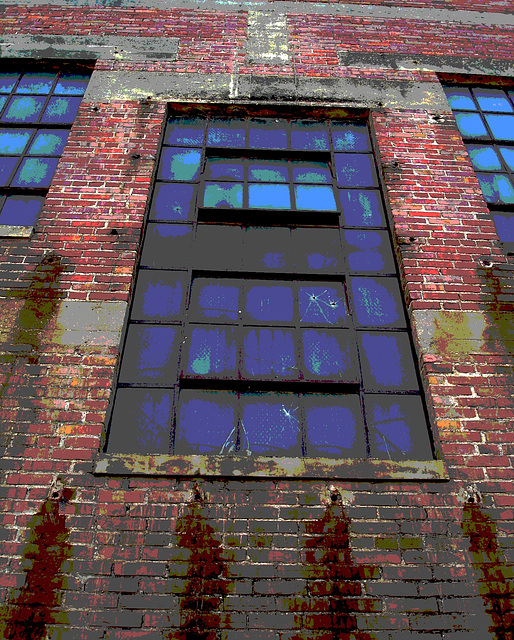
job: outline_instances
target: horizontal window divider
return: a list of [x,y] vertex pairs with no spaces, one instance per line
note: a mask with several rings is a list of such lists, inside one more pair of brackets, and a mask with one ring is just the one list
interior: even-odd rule
[[283,226],[287,224],[296,226],[317,227],[321,225],[325,228],[339,228],[339,212],[303,210],[265,209],[219,208],[198,208],[198,222],[217,222],[228,223],[233,222],[250,226]]
[[327,150],[318,150],[276,149],[264,149],[243,147],[239,148],[218,147],[208,146],[205,150],[205,157],[209,158],[213,157],[218,158],[235,158],[239,160],[243,160],[248,159],[252,160],[271,159],[277,159],[281,161],[294,160],[311,161],[309,160],[331,162],[331,153]]
[[256,280],[298,282],[341,282],[345,280],[345,274],[330,274],[326,273],[318,274],[313,274],[309,273],[305,274],[300,273],[262,272],[234,271],[221,271],[197,270],[193,268],[192,273],[192,278],[201,277],[217,278],[221,279]]
[[323,393],[325,391],[329,391],[331,395],[356,395],[359,391],[359,383],[346,383],[339,381],[328,382],[324,381],[300,380],[243,380],[221,379],[179,378],[179,389],[221,390],[242,393],[277,392],[305,394]]

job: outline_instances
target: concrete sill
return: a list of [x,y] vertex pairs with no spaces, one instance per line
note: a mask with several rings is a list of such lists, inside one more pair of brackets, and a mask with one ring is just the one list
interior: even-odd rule
[[0,237],[26,238],[30,238],[35,228],[31,226],[11,225],[0,225]]
[[168,455],[102,454],[97,460],[94,473],[101,475],[187,476],[197,476],[271,478],[323,478],[369,480],[400,480],[446,481],[450,478],[443,460],[413,461],[395,461],[371,459],[348,459],[344,460],[328,458],[304,458],[190,455],[186,456]]

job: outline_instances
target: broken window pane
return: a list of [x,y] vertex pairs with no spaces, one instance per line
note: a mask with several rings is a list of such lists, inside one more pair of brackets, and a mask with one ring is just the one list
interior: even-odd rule
[[179,220],[190,220],[194,218],[195,210],[195,189],[194,185],[186,184],[157,183],[154,193],[149,218],[152,220],[168,221]]
[[300,321],[303,323],[320,324],[341,325],[345,324],[347,314],[343,288],[341,284],[331,284],[300,286],[298,295],[299,303]]

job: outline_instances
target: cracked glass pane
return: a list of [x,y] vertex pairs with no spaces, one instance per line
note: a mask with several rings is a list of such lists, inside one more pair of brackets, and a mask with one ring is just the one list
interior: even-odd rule
[[499,89],[478,89],[474,88],[473,93],[480,107],[483,111],[504,112],[513,113],[513,108],[504,91]]
[[299,378],[298,369],[296,365],[295,349],[292,331],[279,329],[247,329],[244,333],[243,362],[244,368],[244,377],[261,377],[274,378],[278,376],[288,379],[293,378]]
[[72,124],[76,116],[77,112],[83,98],[67,97],[51,97],[40,122],[47,124]]
[[167,147],[163,149],[157,177],[162,180],[183,181],[194,181],[198,178],[202,152],[199,149],[189,148]]
[[12,181],[12,186],[21,187],[37,187],[41,188],[48,187],[51,182],[58,163],[58,158],[25,158],[22,162],[15,176]]
[[415,391],[419,388],[417,380],[416,371],[409,338],[406,332],[397,332],[381,333],[375,332],[359,332],[359,346],[364,388],[370,391]]
[[291,286],[274,284],[261,284],[252,286],[248,283],[245,301],[246,320],[250,323],[256,322],[291,322],[293,319],[293,294]]
[[232,208],[241,208],[243,204],[243,185],[238,183],[212,183],[206,182],[203,200],[203,207]]
[[207,145],[217,147],[227,147],[244,148],[246,139],[245,130],[245,119],[238,120],[234,119],[228,120],[218,119],[220,120],[212,120],[208,126]]
[[335,151],[371,151],[371,145],[366,124],[352,124],[341,122],[332,122],[332,137]]
[[369,154],[339,153],[335,153],[335,159],[336,173],[339,186],[346,187],[367,187],[376,186],[378,183],[373,157]]
[[249,180],[257,182],[289,182],[287,163],[281,160],[261,160],[257,162],[250,161],[249,165]]
[[347,257],[350,270],[356,272],[372,272],[386,274],[395,273],[395,264],[388,233],[384,231],[371,231],[345,230],[343,233],[348,249]]
[[354,303],[356,321],[362,325],[386,327],[405,327],[405,318],[402,306],[400,290],[396,279],[390,278],[366,278],[354,277],[350,279]]
[[141,266],[153,268],[172,269],[187,269],[190,257],[190,249],[192,233],[192,226],[187,224],[162,224],[151,222],[147,226],[146,234],[141,259]]
[[25,195],[7,196],[0,214],[0,224],[7,225],[33,226],[44,204],[44,197],[34,197]]
[[69,130],[50,130],[48,131],[39,131],[36,135],[27,153],[30,155],[61,155],[69,135]]
[[16,96],[11,98],[5,111],[2,117],[2,122],[15,123],[33,123],[37,121],[45,103],[46,98],[42,97],[28,96]]
[[140,270],[135,290],[131,319],[134,320],[160,322],[167,322],[180,319],[183,312],[183,301],[186,284],[186,277],[184,273],[164,270]]
[[486,128],[481,116],[477,113],[455,113],[456,122],[460,132],[463,137],[473,137],[485,139],[489,138]]
[[299,303],[300,321],[304,323],[321,324],[342,325],[346,323],[347,314],[343,288],[342,284],[326,284],[302,286],[299,287]]
[[189,346],[187,360],[187,367],[183,366],[184,375],[213,377],[236,377],[237,351],[233,328],[211,327],[194,327],[190,325],[191,335],[189,339]]
[[195,186],[187,184],[180,184],[158,183],[155,189],[150,212],[149,219],[154,220],[168,221],[179,220],[193,220],[195,212]]
[[498,171],[502,169],[502,165],[497,153],[493,147],[484,145],[466,145],[470,158],[475,169],[482,170]]
[[57,74],[42,72],[44,73],[28,73],[24,74],[16,89],[16,94],[27,94],[48,95],[50,92]]
[[344,226],[357,227],[382,227],[386,226],[381,199],[378,191],[366,190],[346,190],[340,189],[340,194],[343,211]]
[[319,123],[308,121],[299,121],[291,121],[291,145],[292,149],[320,151],[329,149],[328,133],[325,126]]
[[456,88],[444,87],[444,90],[449,103],[452,109],[457,110],[468,110],[477,111],[477,107],[472,99],[470,89],[457,87]]
[[221,281],[209,278],[195,278],[192,283],[191,300],[189,309],[190,313],[190,319],[197,321],[215,322],[224,323],[233,323],[238,321],[239,311],[239,285],[238,281]]
[[337,209],[332,186],[304,185],[295,185],[294,190],[297,209],[301,210],[322,211],[336,211]]
[[354,383],[360,382],[360,377],[356,347],[349,332],[344,330],[337,330],[305,329],[301,331],[302,337],[304,372],[304,379],[321,380],[321,379],[330,381],[336,379],[343,382]]
[[130,325],[128,330],[126,343],[120,371],[120,382],[129,384],[140,383],[150,384],[154,386],[161,385],[173,385],[177,378],[177,363],[178,339],[179,333],[175,327],[154,325]]
[[69,73],[61,75],[54,90],[54,95],[83,96],[88,84],[90,76],[81,74],[67,74]]
[[288,185],[274,184],[255,184],[251,183],[249,186],[249,208],[281,209],[291,209],[291,199]]
[[287,149],[287,121],[279,119],[270,120],[250,119],[249,140],[249,148],[275,149]]
[[205,122],[203,119],[189,118],[168,118],[168,122],[164,139],[163,144],[171,146],[202,146],[204,140],[205,130]]
[[222,158],[211,158],[207,158],[204,175],[208,178],[213,179],[225,179],[238,180],[242,181],[244,178],[244,166],[242,162],[237,160],[236,161]]
[[514,141],[514,115],[505,115],[485,114],[485,119],[491,130],[494,139],[499,140],[503,140]]
[[15,155],[23,153],[24,150],[31,136],[35,130],[33,129],[4,129],[0,129],[0,154],[7,155]]

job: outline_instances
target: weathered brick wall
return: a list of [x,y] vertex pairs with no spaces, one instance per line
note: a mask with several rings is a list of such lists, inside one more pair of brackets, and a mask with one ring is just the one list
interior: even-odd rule
[[[6,639],[59,639],[294,640],[436,638],[511,638],[512,634],[514,496],[513,492],[512,287],[508,259],[502,252],[451,112],[423,98],[439,82],[432,68],[373,63],[346,67],[338,56],[344,52],[439,56],[442,65],[455,64],[455,58],[494,68],[494,59],[513,64],[512,27],[508,24],[436,19],[355,17],[343,8],[334,14],[289,12],[281,38],[287,45],[282,65],[251,52],[248,7],[223,12],[220,5],[202,9],[30,5],[5,7],[0,22],[7,42],[11,35],[58,36],[112,35],[179,38],[177,59],[132,60],[124,55],[98,60],[92,82],[104,73],[146,74],[156,82],[118,90],[107,76],[101,91],[84,100],[50,190],[42,216],[31,239],[0,238],[0,413],[3,454],[0,631]],[[348,106],[366,106],[361,99],[351,101],[351,87],[368,86],[382,96],[369,99],[371,125],[391,217],[393,237],[436,439],[449,471],[449,481],[395,481],[394,471],[378,478],[319,480],[104,476],[92,473],[103,439],[123,328],[167,102],[178,97],[159,74],[172,73],[179,99],[243,100],[233,87],[266,75],[274,99],[290,99],[288,80],[304,89],[303,99],[324,100],[317,90],[327,80],[344,80]],[[512,2],[387,3],[389,7],[501,12],[512,12]],[[224,89],[195,88],[187,83],[194,73],[217,77]],[[421,96],[413,107],[411,92]]]

